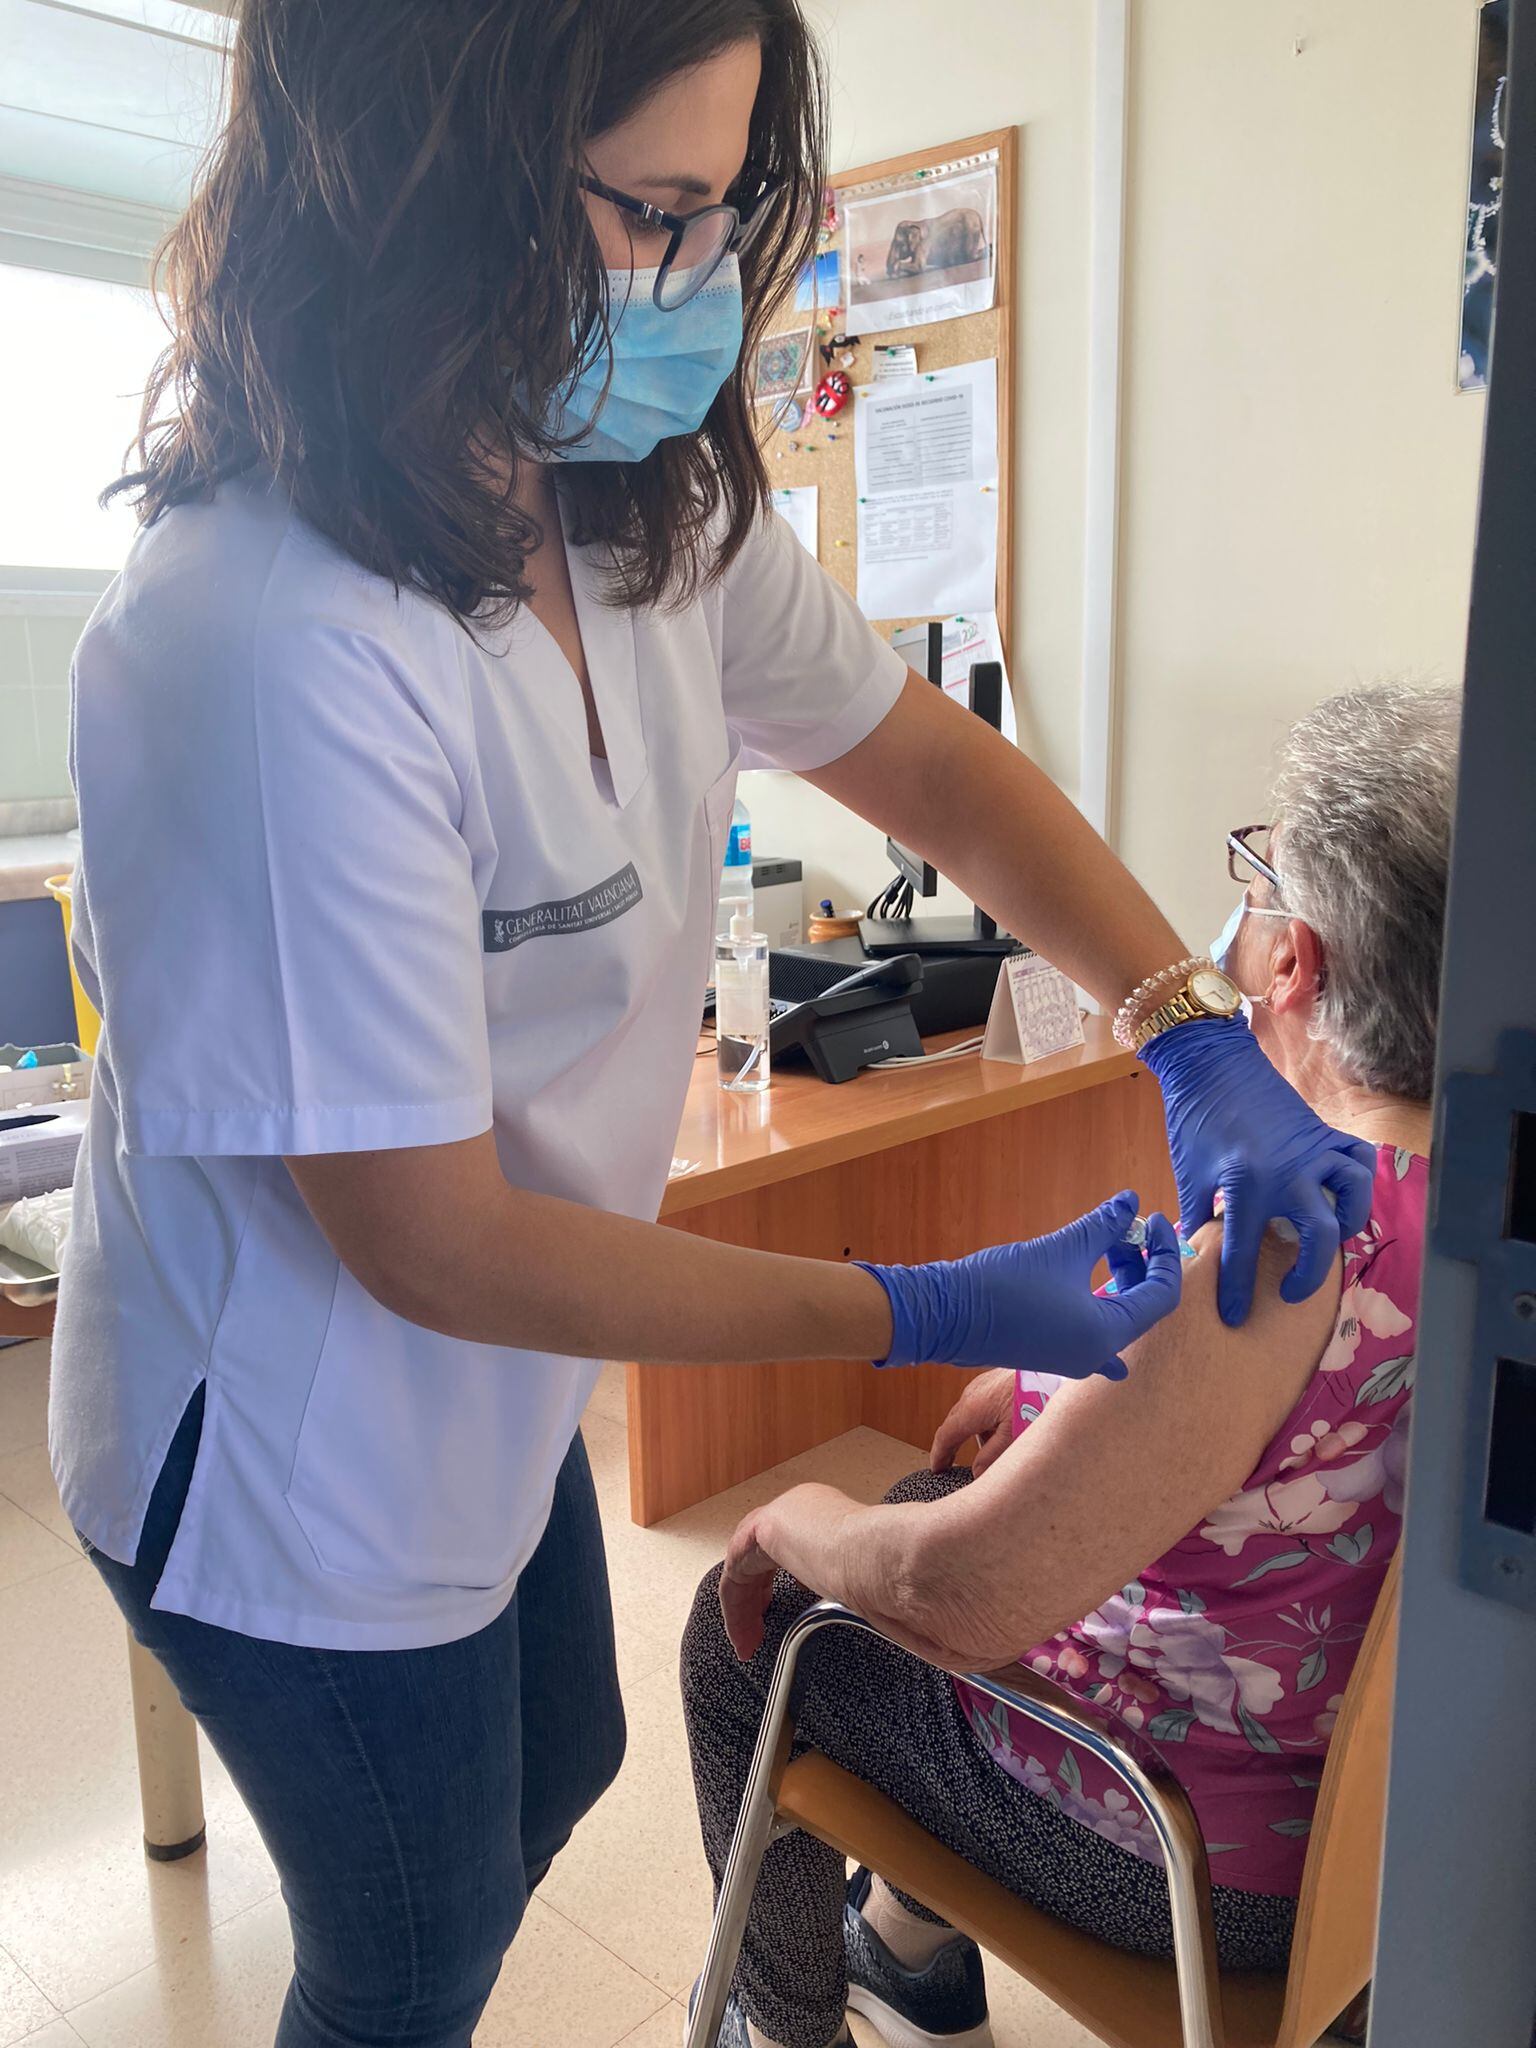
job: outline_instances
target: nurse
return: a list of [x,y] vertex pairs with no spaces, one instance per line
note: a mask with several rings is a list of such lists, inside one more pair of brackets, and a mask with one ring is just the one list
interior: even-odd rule
[[1202,966],[1042,773],[909,672],[765,507],[744,362],[776,295],[809,256],[824,171],[820,71],[795,0],[246,1],[237,39],[227,128],[168,253],[173,339],[153,381],[135,476],[142,531],[78,649],[73,754],[82,825],[76,945],[105,1024],[56,1341],[51,1443],[66,1506],[136,1632],[160,1657],[232,1772],[279,1866],[296,1948],[281,2048],[467,2043],[533,1885],[617,1767],[624,1740],[600,1537],[577,1424],[601,1359],[923,1358],[1115,1373],[1117,1349],[1173,1305],[1179,1258],[1160,1223],[1139,1286],[1097,1302],[1089,1271],[1132,1214],[1124,1199],[1046,1239],[943,1266],[891,1270],[772,1257],[655,1225],[693,1055],[721,853],[739,767],[794,769],[923,853],[1150,1039],[1190,1225],[1227,1196],[1226,1313],[1242,1319],[1265,1219],[1291,1217],[1300,1239],[1292,1296],[1317,1286],[1370,1188],[1363,1148],[1317,1123],[1256,1050],[1225,977]]

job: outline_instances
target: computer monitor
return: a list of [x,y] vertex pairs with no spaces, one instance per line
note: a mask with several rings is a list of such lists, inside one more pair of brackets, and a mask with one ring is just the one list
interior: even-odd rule
[[[1015,944],[978,905],[968,915],[919,918],[863,918],[859,933],[866,953],[875,957],[914,951],[1006,955]],[[997,730],[1002,730],[1003,668],[999,661],[973,663],[968,678],[967,708]],[[938,872],[918,854],[887,837],[887,851],[895,869],[918,897],[929,899],[937,893]],[[943,625],[935,621],[928,625],[926,672],[930,682],[942,689]]]

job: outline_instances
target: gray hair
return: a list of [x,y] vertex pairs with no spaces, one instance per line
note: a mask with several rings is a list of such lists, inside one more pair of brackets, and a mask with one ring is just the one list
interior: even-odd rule
[[1283,882],[1279,902],[1312,927],[1325,949],[1325,971],[1312,1035],[1329,1049],[1346,1079],[1361,1087],[1422,1102],[1432,1094],[1444,922],[1461,711],[1460,692],[1450,686],[1385,683],[1349,691],[1324,701],[1292,728],[1284,743],[1274,793],[1273,863]]

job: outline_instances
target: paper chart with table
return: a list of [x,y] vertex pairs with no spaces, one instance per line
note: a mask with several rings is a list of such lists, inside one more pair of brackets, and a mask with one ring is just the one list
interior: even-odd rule
[[871,619],[992,611],[996,603],[998,508],[997,364],[990,359],[868,387],[858,393],[854,412],[857,507],[857,596],[861,610]]

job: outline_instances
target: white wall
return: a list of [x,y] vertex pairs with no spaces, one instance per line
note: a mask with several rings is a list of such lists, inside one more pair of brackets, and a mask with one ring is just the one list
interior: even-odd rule
[[[1476,0],[1132,0],[1116,843],[1192,943],[1204,944],[1231,902],[1220,842],[1227,827],[1260,817],[1273,742],[1290,718],[1336,688],[1389,671],[1460,676],[1483,400],[1454,390],[1461,241]],[[1076,794],[1080,695],[1087,273],[1081,223],[1090,150],[1091,0],[822,0],[834,77],[835,161],[853,164],[1013,122],[1021,123],[1017,557],[1014,676],[1025,742],[1068,792]],[[754,777],[746,791],[759,850],[806,858],[810,897],[867,898],[886,872],[879,836],[789,777]]]
[[1273,744],[1287,722],[1326,694],[1388,672],[1460,678],[1484,401],[1454,388],[1476,0],[1141,0],[1134,10],[1120,624],[1119,849],[1192,943],[1204,945],[1231,905],[1220,840],[1228,827],[1261,819]]
[[[1017,238],[1016,547],[1012,672],[1022,739],[1058,780],[1075,787],[1081,621],[1086,315],[1086,260],[1076,222],[1087,176],[1087,106],[1091,19],[1090,0],[958,0],[938,11],[926,0],[808,0],[828,50],[833,87],[833,164],[842,169],[1014,123],[1021,123]],[[798,854],[806,861],[808,905],[829,894],[840,908],[868,901],[889,873],[881,835],[791,776],[754,775],[742,786],[760,854]],[[960,904],[958,893],[943,888],[936,909]]]

